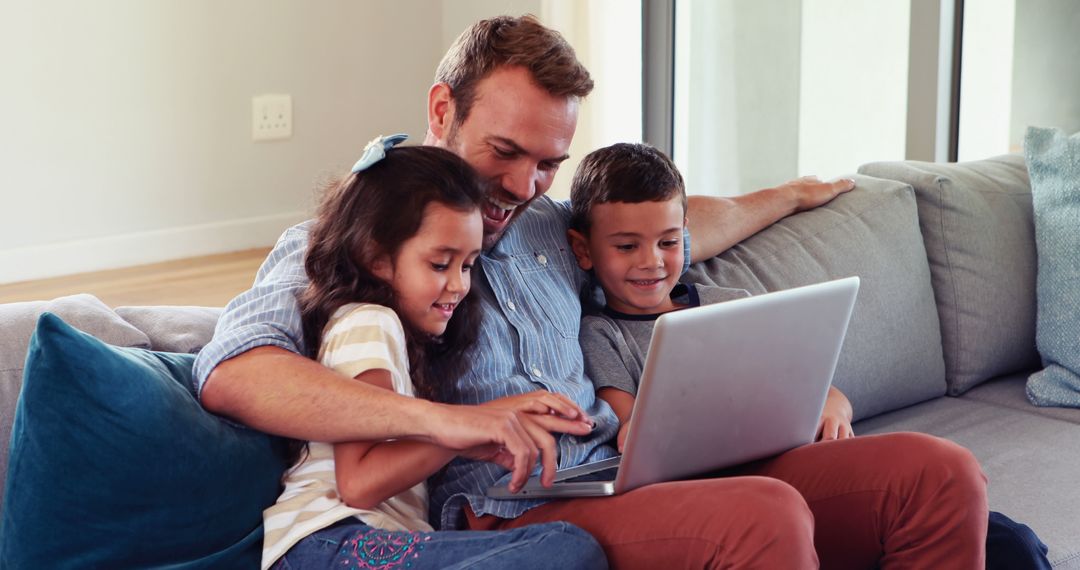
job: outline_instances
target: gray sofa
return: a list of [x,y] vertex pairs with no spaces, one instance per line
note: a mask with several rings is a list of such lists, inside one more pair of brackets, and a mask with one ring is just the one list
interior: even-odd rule
[[[859,274],[862,286],[834,381],[851,399],[856,415],[855,433],[862,435],[904,430],[921,431],[950,439],[973,450],[989,477],[990,507],[1030,525],[1050,547],[1049,558],[1056,568],[1080,569],[1080,492],[1074,485],[1080,473],[1080,409],[1036,408],[1025,397],[1026,376],[1041,365],[1035,346],[1035,250],[1030,189],[1022,157],[1006,156],[978,162],[948,165],[908,162],[868,164],[859,169],[858,189],[819,209],[791,216],[712,260],[692,266],[688,279],[745,288],[757,293]],[[75,326],[113,344],[179,352],[197,351],[211,334],[219,310],[206,308],[147,307],[110,309],[92,297],[84,295],[40,302],[0,305],[0,442],[0,475],[6,475],[7,445],[22,374],[22,363],[37,314],[47,310],[57,314]]]

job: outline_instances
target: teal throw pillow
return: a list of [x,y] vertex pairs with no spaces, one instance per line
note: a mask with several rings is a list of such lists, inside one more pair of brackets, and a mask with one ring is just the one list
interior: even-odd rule
[[1080,132],[1069,137],[1057,129],[1028,128],[1025,139],[1025,155],[1031,181],[1038,266],[1037,277],[1037,314],[1036,343],[1045,368],[1029,377],[1027,388],[1028,397],[1035,405],[1080,407]]
[[0,568],[259,568],[262,538],[262,510],[276,500],[284,467],[277,440],[257,432],[238,428],[205,411],[192,394],[192,355],[113,347],[75,329],[50,312],[40,316],[28,350],[24,381],[14,420],[0,534]]

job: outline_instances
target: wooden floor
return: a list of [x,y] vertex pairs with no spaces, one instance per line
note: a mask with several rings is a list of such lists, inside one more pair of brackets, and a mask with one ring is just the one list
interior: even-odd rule
[[258,268],[269,252],[269,247],[230,253],[200,257],[126,268],[9,284],[0,284],[0,303],[51,299],[57,297],[79,293],[92,293],[111,307],[131,305],[178,305],[223,306],[236,295],[250,287]]

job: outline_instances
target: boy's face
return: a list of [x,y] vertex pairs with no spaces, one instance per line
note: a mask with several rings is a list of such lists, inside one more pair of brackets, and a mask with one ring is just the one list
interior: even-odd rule
[[676,308],[669,296],[681,273],[684,260],[683,247],[683,230],[686,219],[681,197],[676,197],[665,201],[633,203],[615,202],[600,204],[593,207],[590,214],[591,226],[588,237],[572,229],[567,233],[581,269],[594,271],[604,291],[608,306],[617,311],[629,314],[656,314]]

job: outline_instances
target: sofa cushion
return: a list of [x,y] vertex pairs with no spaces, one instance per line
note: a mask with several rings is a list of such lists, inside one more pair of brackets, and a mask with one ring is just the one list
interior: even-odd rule
[[1080,454],[1074,452],[1080,439],[1080,424],[1028,411],[1038,409],[1026,404],[1026,410],[973,399],[969,396],[984,388],[980,386],[959,398],[940,398],[854,424],[855,433],[862,435],[903,431],[924,432],[951,440],[971,450],[987,475],[989,507],[1031,527],[1049,547],[1048,558],[1056,570],[1080,570],[1080,505],[1080,494],[1075,493],[1076,475],[1080,470]]
[[915,199],[911,187],[897,182],[858,176],[856,189],[819,208],[784,219],[714,258],[691,266],[686,279],[745,289],[757,294],[855,275],[861,277],[861,286],[833,382],[851,400],[856,418],[863,418],[942,395],[945,391],[941,341],[926,257],[918,227]]
[[110,346],[73,328],[53,314],[42,314],[29,348],[24,386],[16,411],[6,489],[7,503],[0,521],[0,567],[16,568],[257,567],[261,558],[262,510],[276,499],[284,466],[274,440],[257,432],[240,429],[204,411],[191,392],[192,356]]
[[[150,347],[150,341],[146,335],[120,318],[108,307],[97,298],[86,294],[81,294],[48,301],[41,301],[0,304],[0,482],[6,474],[11,427],[21,386],[27,347],[39,315],[46,311],[56,314],[78,329],[89,333],[109,344],[132,347]],[[3,506],[3,497],[0,497],[0,512]]]
[[1065,406],[1080,407],[1080,132],[1069,138],[1059,129],[1029,128],[1025,140],[1025,154],[1031,177],[1035,223],[1035,234],[1038,258],[1037,291],[1037,344],[1045,369],[1032,375],[1028,383],[1028,394],[1032,402],[1044,406]]
[[1032,405],[1028,398],[1026,388],[1030,372],[1026,371],[991,379],[966,393],[962,397],[967,399],[1024,411],[1031,414],[1055,419],[1080,425],[1080,409],[1061,407],[1037,407]]
[[189,306],[130,306],[115,308],[116,313],[148,336],[153,350],[182,353],[197,353],[212,337],[216,323],[223,309],[218,308]]
[[1030,188],[1022,157],[1011,155],[953,165],[910,161],[870,163],[859,168],[859,173],[911,183],[916,193],[921,231],[929,260],[940,323],[949,393],[956,396],[993,377],[1035,367],[1039,361],[1035,346],[1035,277],[1036,261]]

